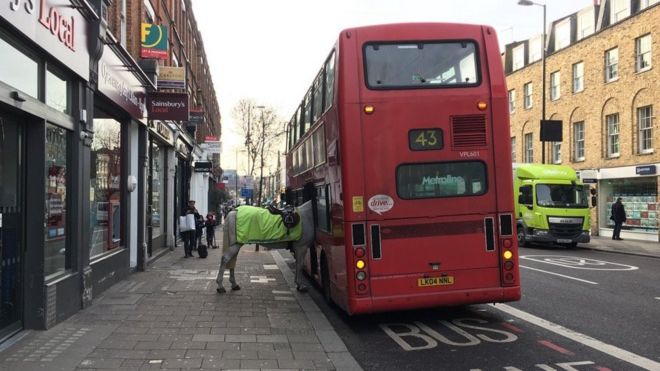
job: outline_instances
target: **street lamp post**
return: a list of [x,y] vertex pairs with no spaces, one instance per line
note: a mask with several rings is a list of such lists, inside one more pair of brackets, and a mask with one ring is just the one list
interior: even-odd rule
[[[541,129],[540,133],[542,134],[542,130],[546,117],[546,26],[546,3],[537,3],[530,0],[519,0],[517,5],[528,6],[536,5],[543,7],[543,23],[542,46],[542,98],[541,107],[542,105]],[[542,164],[545,164],[545,146],[545,141],[541,138],[542,148]]]

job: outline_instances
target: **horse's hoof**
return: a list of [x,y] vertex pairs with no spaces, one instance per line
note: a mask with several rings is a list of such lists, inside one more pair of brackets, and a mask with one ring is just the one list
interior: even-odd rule
[[231,290],[233,291],[237,291],[241,289],[239,285],[235,285],[237,286],[232,286]]
[[222,294],[222,293],[226,293],[226,289],[224,287],[220,287],[216,289],[217,293]]
[[305,286],[300,286],[296,288],[298,292],[306,293],[308,290],[309,289]]

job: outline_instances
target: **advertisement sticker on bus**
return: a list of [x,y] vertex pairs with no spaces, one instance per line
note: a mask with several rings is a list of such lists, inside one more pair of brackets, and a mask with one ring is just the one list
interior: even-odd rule
[[352,199],[352,208],[354,213],[362,212],[364,211],[363,202],[363,197],[361,196],[354,196]]
[[394,205],[394,201],[389,195],[375,195],[370,198],[368,202],[368,206],[370,210],[380,215],[385,212],[389,211]]

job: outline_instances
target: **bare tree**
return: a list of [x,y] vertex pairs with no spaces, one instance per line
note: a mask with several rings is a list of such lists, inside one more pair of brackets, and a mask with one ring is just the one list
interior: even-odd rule
[[280,145],[285,133],[281,118],[277,114],[273,108],[269,106],[262,106],[255,104],[254,100],[247,98],[242,98],[233,109],[233,116],[237,123],[238,134],[243,136],[245,140],[245,146],[248,152],[249,163],[247,172],[249,176],[253,176],[256,169],[259,168],[260,172],[259,198],[258,202],[261,203],[262,188],[263,168],[267,159],[272,157],[276,148]]

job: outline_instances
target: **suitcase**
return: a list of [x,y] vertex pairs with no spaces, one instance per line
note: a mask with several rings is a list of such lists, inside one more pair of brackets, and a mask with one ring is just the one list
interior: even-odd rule
[[208,250],[206,245],[204,245],[200,244],[198,247],[197,252],[200,258],[207,258],[208,254]]

